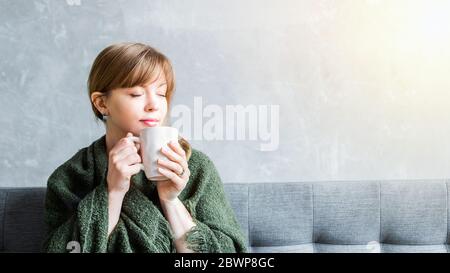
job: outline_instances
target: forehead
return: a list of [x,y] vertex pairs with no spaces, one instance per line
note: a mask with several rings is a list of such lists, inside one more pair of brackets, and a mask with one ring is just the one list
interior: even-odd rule
[[156,69],[156,73],[152,74],[155,75],[148,81],[143,84],[144,86],[149,85],[155,85],[161,84],[166,82],[166,79],[164,71],[160,68],[159,67],[157,71]]

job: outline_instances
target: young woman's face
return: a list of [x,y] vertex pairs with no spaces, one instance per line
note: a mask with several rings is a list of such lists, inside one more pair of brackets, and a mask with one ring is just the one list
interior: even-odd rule
[[148,127],[161,126],[167,113],[167,102],[166,98],[167,84],[164,73],[159,73],[158,78],[152,82],[145,85],[128,88],[122,88],[111,90],[111,94],[107,101],[109,113],[108,120],[108,130],[116,130],[119,135],[123,135],[130,131],[135,135],[139,135],[141,129]]

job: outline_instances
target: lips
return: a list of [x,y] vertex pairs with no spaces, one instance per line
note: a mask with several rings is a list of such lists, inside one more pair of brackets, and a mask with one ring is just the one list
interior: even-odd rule
[[146,125],[152,127],[157,125],[159,120],[155,119],[144,119],[139,121],[143,122]]

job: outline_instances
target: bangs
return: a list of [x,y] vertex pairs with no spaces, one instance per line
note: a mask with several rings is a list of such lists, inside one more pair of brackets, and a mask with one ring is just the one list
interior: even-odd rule
[[135,57],[136,60],[130,60],[131,63],[135,63],[131,69],[126,75],[126,76],[120,84],[119,83],[120,87],[127,88],[139,85],[144,85],[148,83],[152,82],[157,79],[162,71],[163,59],[158,56],[148,54],[148,51],[145,51],[143,57],[141,54]]
[[157,80],[161,73],[164,73],[167,84],[167,89],[168,91],[173,89],[173,71],[167,58],[163,55],[150,49],[146,49],[138,54],[129,54],[132,56],[123,56],[127,61],[122,63],[122,67],[117,74],[113,84],[114,88],[128,88],[136,86],[143,86]]

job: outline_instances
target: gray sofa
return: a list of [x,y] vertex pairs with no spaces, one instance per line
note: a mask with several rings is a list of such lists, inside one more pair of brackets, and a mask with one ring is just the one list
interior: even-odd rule
[[[246,184],[236,183],[224,183],[226,192],[247,239],[250,252],[449,252],[449,180],[416,180],[412,181],[380,181],[257,183]],[[43,211],[43,203],[45,195],[45,188],[0,188],[0,252],[38,252],[44,236]]]

